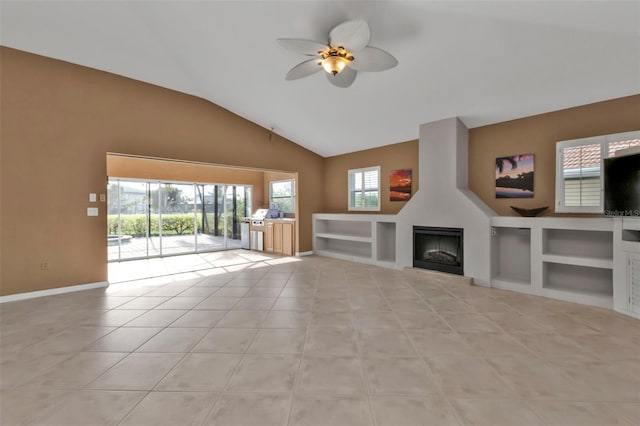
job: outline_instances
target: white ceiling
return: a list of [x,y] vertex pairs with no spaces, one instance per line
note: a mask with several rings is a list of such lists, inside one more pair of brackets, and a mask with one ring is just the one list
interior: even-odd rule
[[[337,2],[315,1],[21,1],[0,3],[1,44],[10,47],[118,74],[205,98],[287,138],[325,157],[417,138],[419,124],[458,115],[469,128],[583,104],[640,93],[640,1],[494,1],[432,1]],[[397,68],[379,73],[360,73],[351,88],[341,89],[328,84],[321,72],[298,81],[284,81],[285,72],[305,58],[281,48],[275,39],[289,36],[325,41],[330,28],[343,21],[356,18],[368,20],[372,32],[371,45],[387,50],[399,60]]]

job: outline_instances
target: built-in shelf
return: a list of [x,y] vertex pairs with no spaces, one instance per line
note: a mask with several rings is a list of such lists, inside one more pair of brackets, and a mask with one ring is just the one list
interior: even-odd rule
[[317,237],[317,249],[325,252],[330,251],[345,255],[351,255],[361,257],[370,258],[372,253],[371,250],[371,243],[367,242],[348,240],[337,238],[333,238]]
[[627,230],[631,230],[640,231],[640,218],[634,217],[625,217],[620,219],[622,222],[622,229]]
[[532,281],[528,280],[518,280],[518,279],[511,276],[506,277],[504,276],[495,276],[492,278],[492,282],[499,283],[502,285],[498,287],[503,287],[507,285],[507,284],[511,285],[530,286]]
[[605,295],[613,295],[613,282],[612,269],[596,268],[587,266],[562,263],[543,262],[543,288],[556,289],[577,292]]
[[339,215],[342,216],[349,216],[338,219],[334,219],[324,214],[322,217],[314,216],[314,232],[317,233],[358,237],[371,239],[372,235],[372,230],[371,223],[367,221],[358,220],[358,215]]
[[556,228],[543,228],[543,254],[573,257],[596,258],[613,259],[613,230],[560,229]]
[[547,297],[570,302],[600,307],[606,309],[610,309],[613,307],[612,298],[612,293],[604,293],[593,292],[586,290],[577,291],[573,290],[567,290],[561,287],[556,287],[550,286],[545,289],[544,296]]
[[493,280],[524,285],[531,285],[531,229],[525,228],[492,227],[492,250],[493,254],[492,271]]
[[331,239],[338,240],[353,241],[367,243],[372,243],[372,237],[363,237],[346,234],[328,233],[316,233],[315,236],[319,238]]
[[322,213],[313,215],[313,241],[314,253],[325,256],[366,263],[392,268],[396,268],[396,219],[394,215],[342,214],[330,214]]
[[636,243],[640,242],[640,230],[628,229],[622,229],[622,240],[628,242],[636,242]]
[[376,222],[376,231],[377,241],[376,248],[377,255],[376,260],[382,262],[395,263],[396,257],[396,237],[395,239],[396,231],[396,222]]
[[613,303],[614,236],[612,219],[539,218],[497,217],[492,219],[492,286],[579,303],[611,308]]
[[556,255],[554,254],[542,254],[542,261],[547,262],[560,263],[569,265],[590,267],[608,269],[613,269],[613,258],[603,258],[584,256]]

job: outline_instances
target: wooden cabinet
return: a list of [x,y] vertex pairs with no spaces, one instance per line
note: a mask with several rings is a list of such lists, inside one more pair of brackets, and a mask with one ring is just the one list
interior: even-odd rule
[[265,237],[264,247],[265,251],[291,256],[294,255],[294,237],[295,223],[291,221],[281,220],[265,220]]
[[274,252],[274,223],[270,221],[265,223],[264,246],[264,250],[267,252]]
[[294,239],[294,223],[283,223],[282,238],[282,253],[285,255],[294,256],[294,248],[295,244]]
[[282,234],[283,224],[279,222],[275,222],[273,225],[273,251],[277,253],[282,253]]

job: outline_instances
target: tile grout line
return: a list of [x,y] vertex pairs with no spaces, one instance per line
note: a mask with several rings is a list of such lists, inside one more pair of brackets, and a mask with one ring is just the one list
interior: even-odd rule
[[[135,410],[148,395],[152,393],[159,383],[171,373],[187,356],[189,352],[185,352],[181,358],[177,360],[175,364],[148,390],[146,392],[144,396],[135,404],[123,416],[117,423],[120,424]],[[112,366],[85,386],[88,386],[100,377],[101,377],[130,355],[134,353],[144,345],[156,336],[165,330],[169,329],[170,325],[186,314],[190,310],[185,310],[185,313],[171,322],[160,329],[159,331],[139,345],[120,361]],[[155,311],[155,307],[146,312]],[[124,328],[123,326],[116,329]],[[194,344],[191,349],[196,346]],[[134,321],[132,320],[128,322]]]
[[[204,423],[214,411],[217,405],[222,399],[225,393],[230,394],[234,393],[227,391],[227,387],[229,383],[240,367],[245,358],[248,353],[248,351],[260,332],[260,326],[265,319],[267,318],[268,314],[261,322],[256,329],[256,332],[247,345],[234,369],[230,373],[220,391],[216,400],[209,410],[204,418]],[[224,319],[228,315],[225,315],[218,323]],[[254,285],[249,288],[255,288],[255,285]],[[244,298],[246,296],[242,296],[240,299]],[[240,302],[237,302],[235,306]],[[233,312],[231,310],[227,312]],[[230,282],[234,280],[228,281]]]
[[[357,326],[355,322],[355,319],[352,314],[351,318],[356,337],[357,350],[363,382],[369,414],[370,423],[374,426],[378,424],[373,407],[372,398],[372,387],[367,374],[366,373],[364,358],[364,353],[360,339]],[[383,298],[388,304],[388,301],[381,290],[380,291]],[[376,282],[376,289],[380,289],[380,288],[379,283]],[[348,295],[348,300],[350,305],[350,296]],[[349,308],[352,308],[351,304]],[[389,304],[390,308],[393,310]]]
[[[409,334],[403,323],[399,322],[401,328],[408,339],[413,349],[423,364],[430,377],[439,390],[438,398],[441,398],[449,408],[449,411],[460,425],[464,424],[458,413],[454,408],[449,400],[449,396],[445,395],[444,391],[441,386],[438,380],[436,380],[435,375],[428,364],[424,359],[423,355],[418,351],[416,346]],[[417,294],[417,297],[429,306],[429,307],[442,322],[444,320],[432,306],[428,304],[420,294]],[[456,335],[457,333],[445,320],[445,324],[451,328]],[[397,315],[392,306],[392,311],[397,318]],[[417,293],[411,284],[408,285]]]
[[[286,425],[291,425],[294,408],[295,401],[298,390],[299,385],[302,378],[302,369],[305,353],[309,338],[312,318],[313,316],[312,309],[308,312],[310,313],[305,330],[305,336],[299,362],[298,369],[294,382],[294,386],[291,393],[291,401],[287,418]],[[314,282],[314,290],[313,292],[315,296],[317,287]],[[314,296],[311,296],[312,302]],[[286,283],[285,286],[286,289]]]

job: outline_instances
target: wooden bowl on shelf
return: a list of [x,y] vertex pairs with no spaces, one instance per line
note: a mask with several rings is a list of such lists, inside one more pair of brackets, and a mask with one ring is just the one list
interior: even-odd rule
[[524,217],[534,217],[546,210],[548,209],[548,206],[546,206],[535,208],[529,209],[521,208],[513,206],[509,206],[520,215]]

